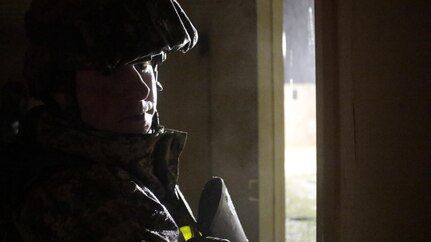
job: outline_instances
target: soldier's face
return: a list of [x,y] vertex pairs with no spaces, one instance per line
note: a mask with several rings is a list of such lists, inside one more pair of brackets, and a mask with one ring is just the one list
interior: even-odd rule
[[111,131],[119,133],[147,133],[151,127],[152,119],[156,109],[157,101],[157,95],[155,74],[152,66],[148,63],[144,63],[139,65],[125,65],[117,68],[108,74],[99,72],[94,70],[84,70],[76,72],[76,95],[80,111],[82,121],[96,129]]

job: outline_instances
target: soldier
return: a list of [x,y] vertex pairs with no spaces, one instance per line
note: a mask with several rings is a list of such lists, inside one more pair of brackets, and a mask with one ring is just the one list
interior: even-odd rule
[[26,31],[30,42],[26,55],[24,72],[32,95],[41,99],[45,105],[32,109],[22,123],[18,137],[20,143],[7,152],[14,154],[14,162],[3,175],[7,181],[3,181],[4,213],[2,224],[4,241],[186,241],[227,241],[200,235],[177,186],[178,160],[186,138],[186,133],[167,129],[157,123],[157,91],[161,86],[157,79],[157,66],[166,59],[166,54],[175,51],[186,52],[196,44],[198,33],[176,0],[34,0],[26,14]]

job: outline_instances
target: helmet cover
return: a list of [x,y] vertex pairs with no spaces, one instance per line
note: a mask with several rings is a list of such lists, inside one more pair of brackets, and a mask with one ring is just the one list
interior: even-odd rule
[[108,69],[113,68],[117,65],[142,60],[149,60],[153,56],[176,51],[186,52],[196,44],[198,36],[195,28],[179,4],[176,0],[33,0],[25,18],[27,36],[32,43],[50,50],[51,54],[55,56],[55,61],[66,69],[71,70],[91,68],[96,69]]

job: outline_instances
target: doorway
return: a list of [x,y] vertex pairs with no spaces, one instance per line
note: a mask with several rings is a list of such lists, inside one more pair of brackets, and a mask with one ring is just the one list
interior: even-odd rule
[[284,65],[284,97],[285,149],[285,231],[285,242],[311,242],[316,241],[316,91],[314,21],[314,0],[284,0],[283,25],[283,35],[282,46]]

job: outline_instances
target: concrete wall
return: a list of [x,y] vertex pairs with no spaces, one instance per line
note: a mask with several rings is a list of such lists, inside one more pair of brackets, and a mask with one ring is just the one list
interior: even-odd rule
[[318,151],[318,241],[372,242],[376,241],[428,241],[431,237],[431,195],[429,188],[431,181],[431,127],[431,71],[430,67],[431,51],[431,40],[429,32],[431,28],[430,3],[426,1],[415,1],[397,0],[388,2],[380,1],[327,0],[316,2],[317,73]]

